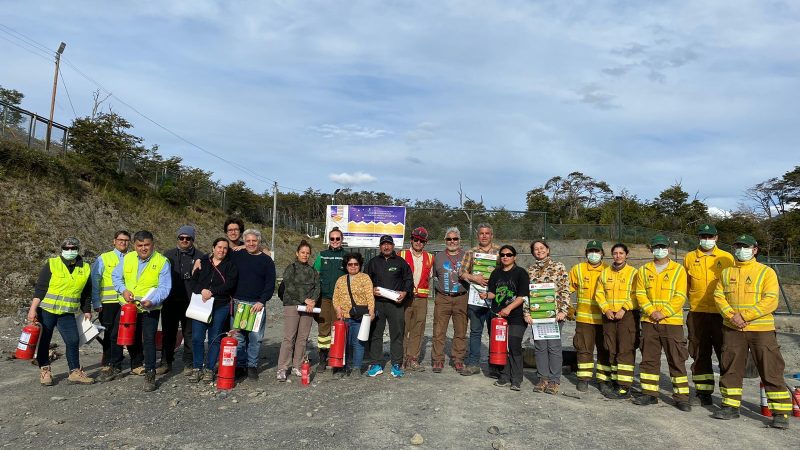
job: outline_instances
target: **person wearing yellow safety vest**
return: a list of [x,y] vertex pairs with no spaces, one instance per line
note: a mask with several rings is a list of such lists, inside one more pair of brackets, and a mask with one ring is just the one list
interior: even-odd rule
[[27,315],[28,321],[41,323],[41,332],[38,344],[37,361],[40,368],[40,384],[47,386],[53,385],[53,381],[49,356],[49,350],[53,332],[57,326],[65,344],[67,362],[69,370],[68,380],[72,383],[90,384],[94,381],[84,373],[79,363],[79,335],[75,313],[82,311],[85,319],[91,319],[91,287],[88,282],[90,275],[90,266],[79,257],[80,241],[74,237],[68,237],[61,244],[61,256],[50,258],[41,270],[34,291],[34,296]]
[[410,302],[406,302],[404,316],[405,325],[404,338],[404,361],[403,366],[405,370],[414,371],[424,371],[424,367],[418,363],[421,349],[422,337],[424,335],[434,256],[430,253],[423,250],[428,240],[428,231],[423,227],[416,227],[411,234],[411,248],[407,250],[401,250],[399,256],[407,262],[412,271],[414,284],[414,292]]
[[124,230],[120,230],[115,233],[113,241],[114,248],[100,255],[95,261],[91,268],[92,302],[93,309],[99,313],[100,324],[105,328],[104,334],[105,338],[102,342],[103,351],[102,360],[103,367],[100,372],[101,382],[112,373],[111,356],[112,341],[110,337],[117,325],[115,318],[119,311],[120,305],[111,277],[114,268],[121,263],[123,257],[128,251],[131,236],[129,232]]
[[[577,264],[570,270],[569,279],[570,291],[576,293],[577,300],[576,317],[576,329],[573,342],[577,355],[578,370],[576,374],[578,381],[575,389],[581,392],[586,392],[595,368],[601,392],[605,395],[613,390],[611,383],[611,370],[608,353],[603,344],[602,312],[594,298],[598,280],[601,273],[607,266],[602,260],[604,253],[601,241],[591,240],[586,245],[585,254],[587,261]],[[597,364],[595,365],[594,354],[595,348],[597,352]]]
[[639,405],[658,404],[660,369],[662,349],[666,356],[673,388],[673,398],[677,409],[686,412],[691,411],[687,373],[685,363],[689,356],[683,329],[683,307],[686,302],[687,275],[683,266],[669,259],[669,242],[665,235],[655,235],[650,242],[650,248],[654,259],[638,269],[635,281],[635,296],[641,311],[642,328],[640,349],[642,354],[642,360],[640,364],[640,378],[642,394],[634,398],[633,403]]
[[[112,273],[112,279],[115,289],[120,295],[120,303],[135,303],[139,312],[137,315],[135,340],[137,344],[141,343],[142,355],[132,356],[132,359],[143,360],[145,372],[144,391],[149,392],[156,390],[155,375],[155,366],[156,358],[155,337],[159,321],[161,305],[168,295],[172,286],[169,260],[154,250],[154,236],[148,231],[140,231],[134,234],[134,252],[128,253]],[[112,363],[115,367],[115,372],[119,371],[122,359],[122,348],[115,344],[112,348]],[[110,336],[115,343],[117,336],[116,332]],[[137,367],[136,363],[132,361],[132,366]]]
[[742,392],[742,382],[749,351],[753,357],[764,387],[773,419],[770,426],[776,428],[789,428],[788,416],[792,409],[791,396],[785,385],[784,374],[785,364],[777,342],[773,314],[778,305],[779,285],[775,270],[756,261],[755,257],[759,250],[757,241],[747,234],[737,237],[734,243],[735,266],[723,270],[714,292],[714,299],[724,322],[722,356],[720,360],[720,389],[723,396],[722,408],[714,413],[713,417],[725,420],[738,418]]
[[609,354],[612,381],[615,385],[615,389],[604,394],[607,398],[620,399],[629,397],[635,370],[635,355],[638,326],[634,313],[637,307],[634,291],[634,282],[636,274],[636,269],[627,264],[628,248],[625,244],[617,243],[611,249],[613,263],[602,271],[600,276],[595,294],[595,299],[603,314],[603,321],[604,345]]
[[723,269],[734,265],[733,255],[717,247],[717,228],[710,224],[703,224],[698,228],[699,242],[698,248],[686,254],[683,263],[688,275],[687,283],[688,289],[689,312],[687,318],[689,353],[693,360],[691,368],[696,397],[703,406],[712,405],[712,394],[714,390],[714,374],[712,362],[712,352],[716,354],[718,362],[721,358],[722,344],[722,317],[718,311],[713,297],[719,276]]

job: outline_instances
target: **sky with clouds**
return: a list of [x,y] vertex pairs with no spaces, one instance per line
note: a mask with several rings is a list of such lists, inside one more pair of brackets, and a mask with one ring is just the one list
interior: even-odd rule
[[[457,205],[459,181],[467,195],[490,206],[525,209],[525,193],[554,176],[579,171],[649,200],[676,181],[713,208],[735,209],[747,187],[800,165],[800,48],[800,2],[759,0],[651,1],[313,1],[70,1],[37,1],[4,1],[0,13],[0,85],[24,92],[23,107],[47,116],[53,72],[53,62],[14,32],[54,50],[65,41],[63,78],[78,117],[90,114],[94,86],[81,72],[115,95],[106,102],[135,125],[134,132],[169,156],[178,154],[190,165],[213,171],[224,183],[243,179],[258,193],[269,189],[268,179],[295,190],[310,187],[326,192],[345,186],[414,199],[436,198]],[[201,152],[137,115],[125,103],[205,150],[238,162],[259,174],[259,178]],[[60,87],[55,119],[67,124],[76,116]]]

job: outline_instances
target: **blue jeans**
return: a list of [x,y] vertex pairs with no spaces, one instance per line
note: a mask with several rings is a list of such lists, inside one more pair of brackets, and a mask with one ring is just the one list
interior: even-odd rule
[[221,338],[220,334],[227,330],[229,323],[229,306],[225,305],[217,308],[212,311],[212,318],[210,323],[205,323],[195,320],[191,320],[192,332],[192,344],[193,368],[198,369],[203,369],[203,358],[205,347],[206,334],[208,334],[208,352],[206,360],[206,368],[215,372],[219,354],[219,350]]
[[[473,366],[478,366],[480,362],[482,342],[481,337],[484,327],[490,319],[491,314],[489,308],[469,305],[468,311],[470,331],[469,336],[469,349],[466,361],[466,365]],[[489,332],[487,325],[487,335]]]
[[363,358],[365,352],[366,342],[358,340],[358,336],[361,324],[360,320],[347,319],[348,329],[348,343],[346,349],[346,366],[348,369],[361,370]]
[[[149,371],[155,369],[156,356],[155,339],[155,335],[157,331],[161,310],[153,310],[155,311],[139,312],[137,315],[136,327],[134,341],[135,353],[131,353],[131,369],[144,365],[145,370]],[[110,338],[112,339],[111,358],[111,365],[117,368],[121,368],[123,359],[123,351],[122,346],[116,345],[119,328],[119,325],[113,329]],[[119,311],[116,318],[117,324],[119,321]],[[129,353],[133,350],[129,347]]]
[[37,361],[40,367],[50,366],[49,351],[50,345],[53,333],[56,327],[58,328],[66,347],[66,355],[69,371],[80,368],[78,346],[79,348],[79,336],[75,314],[70,313],[58,314],[53,314],[38,307],[37,312],[38,320],[42,326],[38,346],[37,357]]
[[[265,327],[266,311],[262,316],[262,321],[261,326],[258,332],[254,332],[240,331],[236,333],[236,338],[238,342],[237,351],[237,367],[248,367],[257,368],[258,364],[260,349]],[[241,303],[253,306],[255,302],[240,301],[236,300],[234,307],[234,311],[237,303]]]

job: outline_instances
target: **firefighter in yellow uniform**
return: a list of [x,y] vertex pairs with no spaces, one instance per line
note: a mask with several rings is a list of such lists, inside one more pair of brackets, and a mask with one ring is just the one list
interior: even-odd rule
[[640,378],[642,394],[633,399],[633,403],[639,405],[658,404],[660,369],[662,349],[666,356],[673,388],[673,397],[676,408],[686,412],[690,411],[688,379],[685,363],[688,358],[688,353],[683,328],[683,307],[686,301],[687,274],[683,266],[669,258],[669,240],[663,235],[656,235],[651,239],[650,248],[654,259],[638,269],[635,284],[635,296],[641,311],[642,328],[640,349],[642,354],[642,360],[640,364]]
[[[601,273],[607,266],[602,260],[604,254],[601,241],[591,240],[586,245],[585,253],[587,260],[574,266],[569,273],[569,283],[571,292],[575,292],[577,297],[576,320],[576,329],[573,342],[577,355],[578,370],[576,374],[578,381],[575,389],[581,392],[586,392],[595,368],[601,392],[605,395],[613,391],[611,380],[611,368],[608,354],[603,343],[603,331],[602,312],[594,298],[598,280]],[[594,354],[595,348],[597,352],[597,362],[595,366]]]
[[638,325],[633,312],[637,307],[633,287],[636,273],[636,269],[626,263],[629,251],[625,244],[617,243],[611,249],[613,263],[601,272],[595,294],[595,299],[603,314],[603,321],[604,345],[609,354],[609,358],[611,369],[611,378],[615,389],[604,395],[609,398],[618,399],[629,397],[635,369],[635,355]]
[[722,345],[722,318],[717,309],[714,299],[714,293],[719,276],[723,269],[734,265],[733,255],[718,248],[716,244],[718,236],[716,226],[709,224],[703,224],[698,228],[699,244],[697,249],[686,254],[683,263],[688,275],[688,298],[690,309],[687,318],[689,353],[693,361],[691,366],[692,380],[695,386],[695,392],[700,404],[704,406],[712,405],[712,396],[715,380],[712,362],[712,350],[720,361],[721,357]]
[[772,428],[788,428],[788,415],[792,409],[791,396],[786,387],[783,374],[785,366],[776,337],[773,313],[778,307],[779,284],[775,270],[756,261],[755,257],[758,252],[758,242],[750,235],[740,235],[734,242],[736,266],[723,270],[715,291],[716,305],[724,320],[722,356],[720,360],[720,389],[723,396],[722,408],[714,413],[713,417],[725,420],[738,418],[741,401],[743,376],[749,351],[752,355],[765,389],[769,407],[773,415]]

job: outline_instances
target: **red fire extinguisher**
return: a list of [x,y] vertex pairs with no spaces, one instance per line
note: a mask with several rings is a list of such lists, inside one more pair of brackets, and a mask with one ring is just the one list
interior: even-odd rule
[[307,356],[306,356],[303,361],[301,365],[301,384],[306,386],[310,384],[310,363]]
[[235,384],[235,375],[238,340],[229,334],[221,340],[217,377],[217,390],[229,390],[233,388]]
[[333,323],[331,333],[331,346],[329,352],[328,365],[333,368],[342,368],[345,364],[345,352],[347,337],[347,326],[344,320],[339,319]]
[[507,361],[508,323],[506,319],[501,317],[496,317],[491,320],[491,327],[489,351],[489,363],[491,364],[505,366]]
[[121,307],[118,325],[118,330],[117,345],[124,346],[133,345],[135,340],[136,324],[138,311],[134,303],[126,303]]
[[28,360],[32,359],[35,353],[41,329],[40,323],[34,322],[27,325],[23,328],[16,350],[15,355],[16,359]]
[[800,386],[795,386],[795,389],[793,393],[793,416],[796,417],[800,417]]

